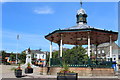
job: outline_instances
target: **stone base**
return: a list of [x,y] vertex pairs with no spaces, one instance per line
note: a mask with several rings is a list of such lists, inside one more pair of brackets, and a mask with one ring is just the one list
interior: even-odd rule
[[[23,65],[21,65],[22,68],[26,68],[28,65],[27,63]],[[32,64],[29,65],[33,68],[35,67],[39,67]]]
[[[74,67],[70,67],[69,70],[71,71],[75,71],[73,72],[78,73],[78,76],[114,76],[115,75],[114,70],[113,68],[96,68],[90,69],[92,68],[86,68]],[[48,74],[53,75],[57,75],[57,73],[63,68],[59,67],[51,67],[50,69],[50,73]]]

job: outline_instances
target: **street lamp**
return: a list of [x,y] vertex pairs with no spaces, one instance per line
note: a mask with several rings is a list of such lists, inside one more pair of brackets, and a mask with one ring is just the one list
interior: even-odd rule
[[18,59],[18,55],[17,57],[18,51],[18,45],[19,35],[17,35],[17,48],[16,59],[16,65],[18,63],[17,61]]

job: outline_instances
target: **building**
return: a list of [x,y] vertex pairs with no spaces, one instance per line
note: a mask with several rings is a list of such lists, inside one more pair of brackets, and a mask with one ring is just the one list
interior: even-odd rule
[[46,59],[46,56],[47,52],[45,51],[35,50],[31,50],[32,58],[36,58],[37,60],[40,59]]
[[30,52],[33,64],[46,66],[46,57],[48,52],[47,51],[35,50],[30,50]]
[[[1,57],[0,55],[1,61],[0,59],[1,63],[3,63],[8,64],[6,63],[15,64],[16,62],[16,53],[12,53],[11,51],[11,53],[5,52],[3,54],[1,50]],[[21,55],[19,54],[21,53],[17,53],[17,56]],[[4,56],[3,60],[2,58],[2,53]]]
[[[97,56],[97,58],[106,59],[104,60],[109,61],[110,60],[110,43],[104,43],[97,46],[97,55],[96,53],[96,46],[95,45],[91,45],[91,56],[95,58]],[[119,50],[120,52],[120,48],[114,41],[111,45],[112,45],[112,60],[117,62],[117,64],[120,60],[120,55]],[[85,49],[87,50],[87,46]],[[87,53],[86,52],[86,54],[87,54]]]

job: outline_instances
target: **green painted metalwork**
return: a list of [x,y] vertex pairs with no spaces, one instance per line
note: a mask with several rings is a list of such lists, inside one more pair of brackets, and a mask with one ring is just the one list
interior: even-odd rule
[[[81,61],[81,63],[79,64],[68,64],[69,67],[85,67],[98,68],[112,68],[112,60],[110,61],[93,61],[90,59],[87,60],[89,61]],[[52,58],[51,61],[51,66],[54,67],[62,67],[62,59],[60,58]]]
[[61,58],[51,58],[51,65],[49,66],[61,66],[60,59]]

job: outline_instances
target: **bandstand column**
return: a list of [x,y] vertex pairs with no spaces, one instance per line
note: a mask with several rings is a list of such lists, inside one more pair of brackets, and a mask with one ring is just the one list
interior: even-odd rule
[[59,50],[58,55],[58,59],[60,56],[60,41],[58,44]]
[[110,34],[110,57],[112,60],[112,36]]
[[50,52],[49,63],[49,68],[51,64],[52,52],[52,40],[50,43]]
[[62,44],[63,46],[62,39],[62,33],[61,35],[60,46],[60,56],[62,59]]
[[97,61],[98,49],[98,44],[96,44],[96,59]]
[[90,59],[90,32],[88,32],[88,56]]

